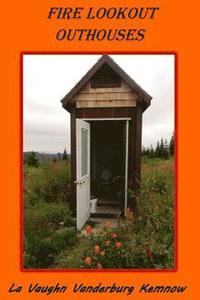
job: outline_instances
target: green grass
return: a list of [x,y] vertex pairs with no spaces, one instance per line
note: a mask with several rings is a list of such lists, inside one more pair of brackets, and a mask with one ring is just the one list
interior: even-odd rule
[[55,257],[60,253],[58,252],[66,246],[72,247],[76,242],[75,224],[68,205],[69,193],[70,167],[69,162],[63,161],[58,161],[56,162],[47,162],[42,164],[38,167],[32,167],[25,164],[24,167],[24,245],[24,268],[47,268],[54,263]]
[[70,166],[69,162],[63,161],[59,161],[55,162],[50,161],[40,164],[39,168],[28,166],[26,163],[24,166],[24,206],[33,205],[39,203],[42,201],[49,202],[47,203],[54,202],[52,203],[67,201],[69,196],[69,188],[68,186],[70,178]]
[[153,265],[153,268],[174,268],[174,161],[172,157],[170,160],[166,160],[154,159],[145,161],[142,165],[142,175],[141,190],[137,200],[138,208],[138,216],[135,220],[133,226],[133,231],[135,235],[135,246],[138,250],[137,252],[143,253],[147,252],[146,248],[149,248],[153,254],[155,258]]
[[[126,222],[121,221],[118,228],[109,228],[88,238],[80,237],[78,243],[68,251],[63,251],[57,259],[56,264],[56,268],[97,268],[98,262],[104,268],[119,268],[152,269],[174,269],[174,161],[172,157],[170,160],[152,159],[145,159],[142,163],[142,177],[140,193],[136,195],[137,201],[137,212],[133,210],[133,219]],[[100,246],[101,250],[105,251],[105,255],[101,257],[93,254],[94,245]],[[89,265],[84,263],[85,257],[90,257],[93,262]],[[115,245],[117,241],[122,242],[123,247],[117,250]],[[106,248],[105,243],[106,239],[111,240],[110,246]],[[113,232],[117,233],[117,239],[112,239],[111,236]]]
[[76,269],[80,268],[80,263],[81,263],[86,252],[87,252],[91,245],[91,241],[84,237],[81,237],[79,236],[76,243],[73,247],[69,249],[65,249],[59,253],[59,254],[55,260],[54,268],[57,269]]
[[[57,269],[64,268],[95,268],[99,267],[108,268],[162,269],[172,269],[174,266],[174,160],[149,159],[143,158],[142,163],[142,176],[140,193],[134,194],[134,191],[129,191],[129,196],[135,195],[137,203],[137,210],[133,211],[133,215],[129,221],[120,221],[117,228],[108,228],[89,237],[81,235],[75,232],[74,227],[74,221],[71,215],[68,204],[69,196],[70,166],[68,162],[49,162],[36,168],[25,165],[24,172],[24,230],[25,234],[24,251],[24,264],[26,268],[53,268]],[[95,245],[99,245],[104,255],[96,255],[93,250]],[[84,263],[85,257],[89,257],[93,260],[91,264]],[[111,240],[109,246],[104,245],[106,240]],[[116,243],[118,242],[122,243],[122,247],[117,248]],[[112,237],[113,232],[117,234],[117,238]]]

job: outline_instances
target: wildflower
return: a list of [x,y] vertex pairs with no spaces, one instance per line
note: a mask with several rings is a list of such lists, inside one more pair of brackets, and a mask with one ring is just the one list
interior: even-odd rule
[[113,233],[112,238],[115,239],[117,238],[117,234],[115,233]]
[[64,222],[63,221],[59,223],[60,226],[64,226]]
[[87,225],[85,229],[87,235],[90,236],[93,234],[93,230],[91,226],[89,225]]
[[105,243],[106,247],[107,246],[112,242],[110,240],[106,240]]
[[100,251],[100,255],[103,256],[105,255],[105,250],[101,250],[103,251]]
[[122,247],[122,243],[120,242],[116,242],[116,247],[117,249]]
[[85,264],[90,265],[91,265],[92,261],[93,260],[89,257],[86,257],[84,261]]
[[93,250],[94,254],[99,255],[101,250],[99,245],[95,245]]
[[102,267],[101,263],[97,263],[97,269],[103,269],[103,265]]

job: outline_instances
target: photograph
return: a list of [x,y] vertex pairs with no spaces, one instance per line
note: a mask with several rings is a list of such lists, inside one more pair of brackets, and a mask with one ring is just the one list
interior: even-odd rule
[[22,163],[22,223],[21,242],[22,270],[116,270],[174,270],[176,266],[176,172],[175,83],[175,63],[176,57],[174,53],[140,53],[104,54],[90,53],[86,54],[44,53],[22,53],[22,108],[23,112]]

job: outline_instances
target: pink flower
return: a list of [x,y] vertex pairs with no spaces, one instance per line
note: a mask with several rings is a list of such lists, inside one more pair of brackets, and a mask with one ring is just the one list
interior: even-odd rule
[[89,225],[87,225],[85,229],[87,235],[90,236],[93,234],[93,230],[91,226]]
[[99,245],[95,245],[93,250],[94,254],[99,255],[101,250]]
[[113,233],[112,238],[115,239],[117,238],[117,234],[115,233]]
[[110,240],[106,240],[105,243],[106,247],[107,246],[112,242]]
[[93,260],[89,257],[86,257],[84,261],[85,264],[90,265],[91,265],[92,261]]
[[122,243],[120,242],[116,242],[116,247],[117,249],[122,247]]

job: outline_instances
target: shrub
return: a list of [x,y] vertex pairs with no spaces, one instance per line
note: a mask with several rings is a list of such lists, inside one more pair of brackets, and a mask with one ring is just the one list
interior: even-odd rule
[[153,259],[152,261],[148,259],[148,265],[143,259],[143,263],[141,262],[141,258],[138,251],[137,257],[139,265],[143,267],[147,266],[150,268],[173,268],[174,260],[174,173],[173,158],[167,161],[152,160],[142,166],[143,171],[140,192],[136,196],[138,214],[138,218],[135,219],[132,227],[132,231],[135,237],[135,247],[141,252],[148,253],[147,249],[148,247],[153,254]]
[[[141,187],[140,191],[135,192],[130,190],[128,194],[129,200],[137,202],[137,212],[134,210],[130,220],[123,223],[122,221],[118,222],[118,228],[112,228],[96,233],[90,228],[86,227],[86,233],[90,242],[89,249],[85,252],[80,264],[80,268],[106,268],[111,269],[115,268],[153,269],[169,269],[174,267],[174,175],[173,158],[167,161],[163,161],[159,159],[152,159],[142,165],[142,174]],[[115,234],[113,239],[113,232]]]
[[23,266],[26,268],[35,268],[36,264],[37,266],[36,258],[36,256],[35,258],[31,252],[30,252],[28,243],[27,239],[24,238],[24,244],[23,259]]
[[54,231],[62,227],[65,223],[65,218],[67,222],[73,224],[74,220],[72,218],[67,204],[61,203],[48,203],[44,202],[37,205],[26,207],[24,211],[24,231],[25,235],[24,254],[24,268],[45,268],[54,262],[55,255],[58,251],[62,250],[66,247],[73,245],[75,242],[75,230],[68,231],[65,228],[66,232],[59,234]]
[[63,229],[62,231],[53,233],[51,240],[52,241],[52,245],[58,250],[63,250],[66,248],[74,246],[74,245],[77,241],[77,236],[75,230],[76,229]]
[[153,234],[148,238],[149,231],[145,232],[145,226],[143,226],[138,230],[139,227],[130,223],[124,223],[122,226],[108,231],[101,231],[97,234],[88,236],[90,240],[90,245],[88,250],[84,254],[80,263],[79,268],[98,269],[96,268],[109,269],[153,269],[160,268],[158,269],[174,267],[168,248],[171,244],[165,244],[166,240],[161,243],[160,239],[150,240],[157,236]]
[[63,247],[70,246],[75,242],[75,233],[72,229],[70,232],[60,234],[56,233],[56,230],[60,230],[63,226],[73,226],[74,222],[67,202],[69,195],[68,183],[70,178],[69,166],[69,162],[64,161],[52,162],[49,161],[42,164],[37,168],[24,164],[24,231],[25,235],[24,252],[24,266],[28,268],[45,268],[54,262],[54,258],[58,250],[62,250]]
[[69,162],[65,161],[59,161],[55,163],[50,161],[40,165],[40,167],[38,168],[31,167],[25,164],[24,169],[24,197],[25,205],[29,204],[34,205],[43,201],[50,203],[60,202],[66,201],[70,198],[68,185],[70,178],[70,173]]
[[32,207],[33,206],[26,207],[24,211],[24,224],[25,234],[28,234],[30,232],[37,231],[37,234],[43,237],[47,236],[52,233],[53,230],[60,228],[60,223],[64,223],[64,220],[67,219],[69,224],[71,219],[71,224],[74,222],[71,216],[68,205],[63,203],[47,203],[43,202]]
[[65,226],[69,226],[70,227],[71,226],[75,226],[76,225],[76,221],[70,216],[72,215],[68,215],[66,214],[63,219],[64,224]]
[[116,229],[108,228],[105,227],[103,230],[98,233],[94,234],[89,234],[86,226],[86,232],[91,241],[90,245],[90,249],[87,250],[80,264],[80,268],[87,268],[91,269],[102,268],[106,269],[129,268],[133,268],[134,264],[132,253],[132,249],[130,245],[129,240],[126,235],[124,229],[120,228]]
[[54,262],[54,257],[57,252],[57,249],[48,241],[40,239],[37,235],[38,234],[29,234],[27,238],[26,237],[24,256],[24,267],[27,268],[45,268]]
[[25,163],[26,163],[30,166],[37,167],[39,166],[39,162],[36,156],[35,152],[32,151],[28,156],[25,161]]

